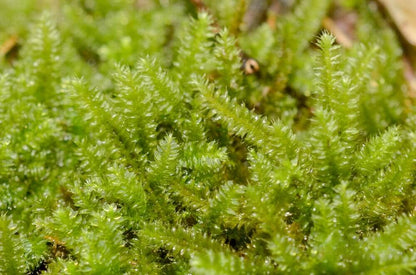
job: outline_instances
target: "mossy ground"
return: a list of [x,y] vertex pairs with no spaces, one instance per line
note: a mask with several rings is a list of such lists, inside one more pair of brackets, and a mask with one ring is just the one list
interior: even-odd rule
[[415,273],[416,209],[416,116],[412,87],[412,48],[398,32],[378,2],[346,0],[261,1],[233,0],[212,1],[208,0],[60,0],[0,0],[0,274],[360,274]]

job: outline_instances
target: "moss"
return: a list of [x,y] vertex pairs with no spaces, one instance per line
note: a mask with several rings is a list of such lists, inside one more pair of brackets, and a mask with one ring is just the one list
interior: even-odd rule
[[[148,0],[58,1],[25,0],[17,6],[13,1],[0,0],[0,40],[2,46],[0,71],[0,273],[5,274],[171,274],[234,274],[415,273],[416,261],[413,251],[416,242],[415,191],[416,126],[414,108],[409,107],[401,60],[401,47],[394,32],[379,12],[367,1],[343,1],[336,4],[357,14],[356,39],[350,49],[337,45],[334,36],[321,28],[322,19],[335,7],[333,1],[299,0],[275,21],[246,26],[244,16],[250,7],[249,1],[152,1]],[[258,64],[259,70],[244,71],[247,59]],[[4,13],[14,20],[4,20]]]

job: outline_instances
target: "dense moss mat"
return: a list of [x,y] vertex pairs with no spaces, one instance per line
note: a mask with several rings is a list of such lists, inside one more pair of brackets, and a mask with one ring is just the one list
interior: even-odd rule
[[[414,273],[416,269],[415,171],[416,149],[416,114],[403,76],[402,51],[398,38],[375,3],[364,1],[299,0],[273,19],[248,28],[243,18],[249,8],[248,2],[239,0],[201,1],[64,0],[60,1],[0,0],[0,197],[0,274],[264,274],[373,274]],[[336,45],[334,36],[321,28],[321,21],[336,8],[356,14],[355,39],[350,49]]]

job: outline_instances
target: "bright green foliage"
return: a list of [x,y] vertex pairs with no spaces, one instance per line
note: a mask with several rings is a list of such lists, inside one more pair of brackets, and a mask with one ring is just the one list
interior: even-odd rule
[[17,236],[14,236],[16,231],[16,226],[6,216],[2,215],[0,222],[0,260],[0,271],[4,274],[16,274],[24,272],[24,256],[21,242]]
[[[107,0],[103,1],[18,1],[0,0],[0,46],[13,36],[18,36],[17,56],[2,52],[0,70],[0,274],[361,274],[416,273],[416,221],[414,217],[416,206],[416,117],[414,108],[407,104],[400,45],[391,28],[368,1],[338,1],[340,5],[357,13],[356,42],[348,50],[336,44],[334,36],[321,28],[321,21],[333,7],[335,1],[299,0],[272,25],[269,21],[248,31],[243,18],[250,3],[245,0],[203,1],[206,12],[198,11],[198,1]],[[246,56],[259,61],[260,70],[250,76],[241,69]],[[3,18],[14,14],[10,22]]]

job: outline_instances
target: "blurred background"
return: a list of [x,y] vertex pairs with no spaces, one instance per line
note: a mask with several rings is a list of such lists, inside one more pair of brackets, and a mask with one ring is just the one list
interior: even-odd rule
[[[241,38],[240,46],[242,50],[259,56],[260,61],[267,64],[267,60],[261,60],[262,55],[272,43],[265,40],[267,31],[257,29],[266,28],[274,31],[280,20],[286,14],[290,14],[301,0],[135,0],[0,0],[0,69],[4,69],[12,65],[19,56],[19,51],[25,43],[34,21],[46,11],[55,19],[64,42],[72,45],[65,49],[69,51],[75,49],[79,58],[90,64],[92,69],[105,75],[115,62],[133,66],[139,57],[147,55],[159,56],[169,67],[171,60],[171,51],[176,33],[185,20],[201,11],[205,11],[212,15],[218,28],[226,27],[237,37]],[[337,37],[337,43],[347,49],[357,42],[368,42],[360,38],[367,27],[368,39],[377,43],[377,35],[383,36],[384,28],[393,30],[402,48],[403,70],[407,84],[410,98],[416,98],[416,79],[415,72],[416,56],[414,48],[416,44],[416,0],[334,0],[322,21],[322,28],[327,29]],[[367,26],[359,11],[366,5],[368,10],[383,21],[377,27]],[[263,52],[250,51],[254,42],[250,42],[251,38],[264,43]],[[109,84],[99,73],[95,73],[96,84],[105,88]],[[71,71],[77,74],[92,74],[75,65],[80,63],[74,62]],[[296,90],[306,90],[302,93],[307,95],[309,91],[301,85],[294,85]],[[362,20],[360,28],[361,34],[357,34],[357,23]],[[165,51],[160,51],[161,45]],[[273,67],[270,72],[276,72]],[[146,28],[151,24],[153,28]]]

